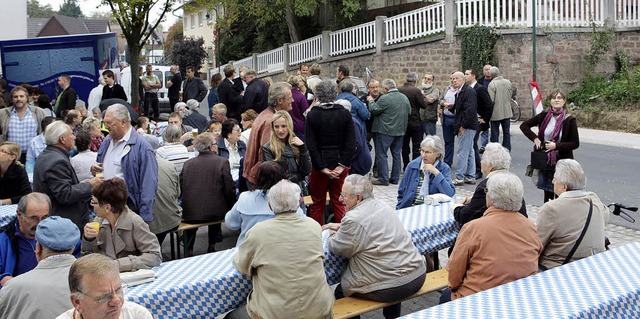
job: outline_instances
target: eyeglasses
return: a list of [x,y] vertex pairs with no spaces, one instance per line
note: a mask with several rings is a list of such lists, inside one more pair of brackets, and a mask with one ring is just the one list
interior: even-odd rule
[[103,304],[113,299],[114,296],[119,296],[123,297],[124,295],[124,291],[127,287],[127,285],[123,284],[113,292],[108,293],[101,296],[95,297],[93,297],[81,291],[77,291],[84,295],[91,298],[94,301],[100,304]]
[[34,223],[38,223],[47,218],[51,216],[49,214],[42,216],[44,217],[32,216],[28,216],[25,214],[21,214],[22,217],[25,218]]
[[350,197],[348,196],[353,196],[356,194],[350,194],[341,192],[340,195],[340,197],[345,198]]
[[437,152],[422,149],[419,151],[424,154],[434,154]]

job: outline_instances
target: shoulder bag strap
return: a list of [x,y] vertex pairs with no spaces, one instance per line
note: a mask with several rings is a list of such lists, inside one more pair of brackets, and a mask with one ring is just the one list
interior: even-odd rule
[[590,204],[588,216],[584,227],[580,235],[575,244],[566,258],[563,263],[563,265],[569,263],[571,259],[581,242],[588,228],[592,214],[592,210],[593,206],[591,198],[589,201]]

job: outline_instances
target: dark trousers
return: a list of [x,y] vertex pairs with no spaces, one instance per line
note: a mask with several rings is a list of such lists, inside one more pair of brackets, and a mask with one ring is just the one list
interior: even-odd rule
[[[208,225],[208,243],[209,245],[208,252],[215,251],[214,247],[216,242],[222,241],[221,224],[217,224],[213,225]],[[195,229],[185,230],[184,239],[186,247],[184,248],[189,252],[190,256],[195,243],[196,235],[198,228],[193,228]],[[184,221],[186,222],[196,224],[206,222],[204,221]]]
[[475,135],[473,145],[475,157],[476,169],[476,178],[480,178],[482,176],[481,167],[481,156],[479,150],[478,142],[479,138],[483,131],[478,130]]
[[[384,289],[362,294],[356,293],[351,296],[381,302],[391,302],[404,299],[418,292],[424,283],[426,277],[426,273],[404,285],[392,288]],[[401,314],[401,303],[399,303],[389,306],[383,308],[383,315],[385,319],[398,318]],[[334,294],[336,299],[340,299],[345,297],[341,284],[338,284]],[[360,318],[359,316],[352,318]]]
[[159,242],[160,246],[161,246],[163,242],[167,235],[171,233],[176,231],[177,230],[179,226],[177,226],[173,228],[164,232],[163,232],[156,234],[156,236]]
[[[146,92],[145,95],[144,111],[144,115],[155,121],[158,121],[159,117],[159,102],[157,93]],[[153,114],[153,118],[149,112],[149,110],[150,106],[152,108]]]
[[[403,164],[403,168],[407,168],[406,167],[410,161],[420,156],[420,144],[422,141],[423,132],[421,126],[416,126],[408,125],[407,129],[403,139],[402,156]],[[410,150],[410,143],[412,148]]]
[[490,142],[499,142],[500,128],[502,128],[503,138],[502,145],[510,151],[511,151],[510,125],[510,117],[505,119],[496,121],[490,121],[491,128],[490,137]]
[[442,292],[442,294],[439,301],[439,304],[442,304],[451,301],[451,292],[450,288],[445,288]]
[[169,97],[169,101],[171,110],[173,112],[175,107],[175,103],[176,105],[179,101],[179,97]]
[[442,127],[443,133],[443,137],[445,145],[445,149],[444,162],[448,164],[451,167],[453,163],[453,159],[455,147],[455,138],[456,134],[454,124],[455,126],[455,118],[444,115],[443,118],[443,123]]

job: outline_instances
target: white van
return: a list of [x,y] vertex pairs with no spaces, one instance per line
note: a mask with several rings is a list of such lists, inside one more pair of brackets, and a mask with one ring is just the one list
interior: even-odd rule
[[[168,90],[166,85],[168,80],[173,76],[170,71],[170,66],[163,66],[153,65],[153,72],[159,79],[163,86],[158,90],[159,106],[159,113],[169,113],[174,112],[169,102],[168,95]],[[123,87],[126,93],[128,98],[128,102],[131,103],[131,72],[130,67],[125,67],[120,73],[120,83]]]

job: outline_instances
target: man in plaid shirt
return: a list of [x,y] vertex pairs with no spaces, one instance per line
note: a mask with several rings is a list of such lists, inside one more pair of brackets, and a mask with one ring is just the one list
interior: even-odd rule
[[11,91],[13,106],[9,108],[0,109],[0,143],[6,141],[11,141],[20,145],[22,153],[20,160],[23,164],[25,163],[27,150],[29,143],[34,137],[41,133],[41,125],[42,120],[45,116],[44,112],[41,108],[28,105],[28,95],[27,91],[24,87],[18,86]]

